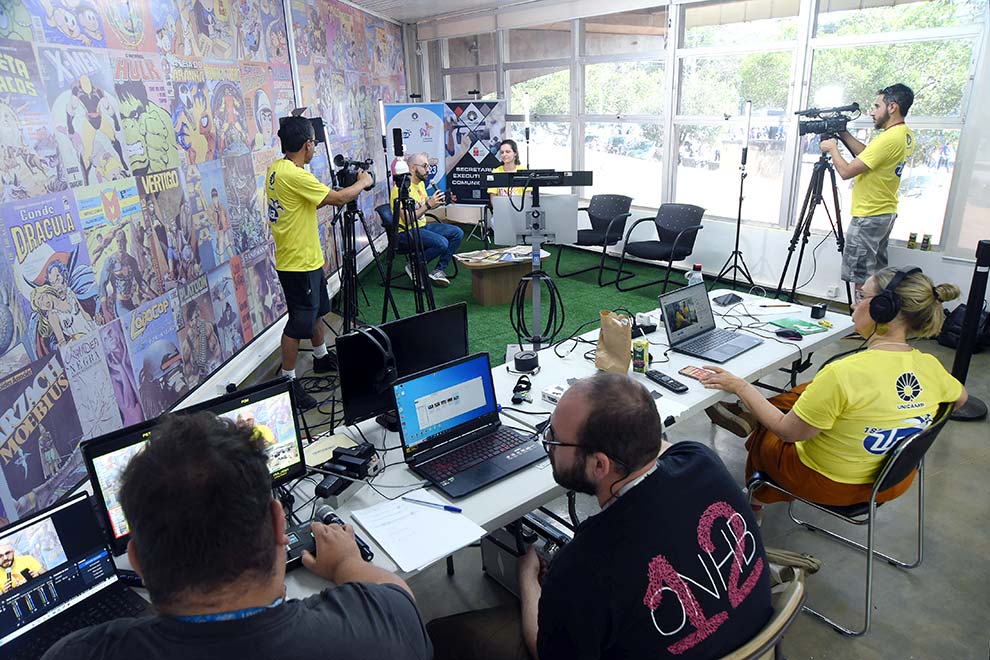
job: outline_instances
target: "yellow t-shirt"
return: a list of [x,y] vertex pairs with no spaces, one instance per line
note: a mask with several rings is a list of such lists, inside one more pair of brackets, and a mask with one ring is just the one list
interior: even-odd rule
[[324,267],[324,257],[319,240],[316,208],[331,190],[308,171],[283,158],[272,164],[267,171],[265,187],[267,203],[267,215],[276,248],[275,261],[276,270],[300,272],[310,271]]
[[[409,193],[411,199],[415,200],[417,209],[426,204],[428,198],[426,190],[425,182],[421,181],[417,183],[411,183]],[[393,210],[395,209],[395,202],[398,197],[399,190],[397,186],[393,186],[390,193],[390,205]],[[401,214],[398,226],[398,231],[406,231],[405,217]],[[424,213],[417,221],[417,226],[420,227],[427,225],[427,220]]]
[[[524,194],[524,187],[502,188],[496,188],[495,187],[487,189],[489,196],[506,196],[513,195],[520,196]],[[499,166],[491,170],[493,174],[505,172],[504,166]],[[526,171],[525,168],[517,167],[516,172],[522,172]]]
[[914,133],[904,124],[900,124],[883,131],[867,145],[858,157],[869,169],[855,178],[852,194],[852,216],[863,217],[897,213],[898,191],[903,170],[908,159],[912,156],[915,146]]
[[[39,575],[43,573],[44,569],[39,561],[28,555],[21,555],[14,558],[10,577],[12,584],[12,590],[26,583],[27,579],[22,574],[23,570],[28,569]],[[3,588],[6,584],[7,580],[5,568],[0,573],[0,590],[7,591]]]
[[273,445],[276,441],[274,433],[269,426],[262,424],[256,424],[253,428],[252,435],[253,437],[262,439],[265,446],[267,447]]
[[837,482],[853,484],[873,483],[887,454],[899,440],[930,425],[940,403],[958,400],[963,386],[932,356],[916,350],[905,352],[868,350],[827,365],[815,377],[794,405],[793,412],[806,423],[822,431],[807,441],[795,443],[801,463]]

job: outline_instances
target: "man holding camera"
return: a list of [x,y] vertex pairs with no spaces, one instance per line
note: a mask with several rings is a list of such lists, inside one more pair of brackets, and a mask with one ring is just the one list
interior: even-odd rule
[[852,219],[845,234],[841,280],[854,283],[857,293],[871,275],[887,266],[887,249],[889,236],[897,215],[898,193],[902,172],[915,147],[914,133],[905,124],[905,118],[915,98],[911,88],[899,83],[879,90],[870,113],[876,129],[883,131],[867,145],[859,141],[847,131],[840,132],[839,137],[855,158],[847,162],[841,155],[834,139],[822,140],[820,146],[822,152],[831,156],[835,169],[843,180],[856,177],[852,192]]
[[[328,353],[320,319],[331,310],[323,268],[324,258],[318,234],[317,209],[329,205],[340,206],[357,198],[361,191],[374,183],[371,175],[365,171],[360,172],[355,183],[340,190],[331,190],[303,167],[313,159],[317,146],[314,129],[308,118],[291,117],[284,120],[277,133],[285,156],[271,165],[266,176],[267,215],[275,245],[275,268],[286,299],[288,317],[281,340],[282,375],[295,379],[295,369],[300,340],[308,338],[313,342],[313,369],[317,374],[336,370],[336,357]],[[295,386],[298,407],[305,410],[317,406],[317,401],[301,387]]]
[[156,429],[156,439],[130,461],[123,474],[119,494],[131,530],[127,557],[147,588],[157,615],[119,619],[79,631],[61,639],[44,656],[46,660],[117,659],[294,658],[428,660],[432,651],[409,586],[396,575],[362,560],[350,526],[311,524],[317,553],[303,553],[303,565],[312,573],[336,584],[302,600],[286,598],[285,571],[287,537],[285,512],[273,497],[263,440],[251,430],[207,412],[166,417]]
[[427,627],[434,644],[436,660],[653,660],[670,657],[686,659],[722,657],[753,638],[771,616],[769,569],[757,523],[745,496],[713,450],[697,442],[664,443],[662,423],[655,401],[644,386],[625,375],[600,373],[572,384],[559,401],[543,437],[555,481],[564,488],[593,496],[602,510],[578,525],[573,540],[556,552],[547,566],[532,547],[518,561],[520,606],[459,614],[432,621]]
[[[438,189],[431,197],[426,194],[426,182],[429,177],[428,153],[416,153],[406,157],[410,175],[409,197],[415,202],[415,219],[406,219],[405,211],[401,211],[396,239],[399,249],[409,249],[410,236],[408,230],[413,221],[418,229],[423,251],[423,259],[426,264],[438,258],[436,268],[428,274],[433,285],[444,287],[450,286],[445,274],[445,270],[463,239],[463,232],[458,226],[436,222],[428,224],[423,216],[429,211],[445,205],[444,193]],[[399,186],[394,186],[390,196],[390,205],[394,208],[399,192]],[[413,280],[411,269],[407,264],[406,273]]]

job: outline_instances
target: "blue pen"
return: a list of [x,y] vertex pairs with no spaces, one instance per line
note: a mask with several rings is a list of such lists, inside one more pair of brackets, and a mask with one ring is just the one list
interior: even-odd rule
[[462,513],[462,509],[458,507],[450,505],[431,502],[405,497],[400,498],[404,501],[412,503],[435,508],[439,508],[449,512],[458,513]]

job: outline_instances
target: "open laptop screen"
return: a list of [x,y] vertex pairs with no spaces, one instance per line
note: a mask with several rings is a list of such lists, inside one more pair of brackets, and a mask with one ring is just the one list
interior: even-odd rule
[[497,407],[488,354],[482,352],[397,381],[393,388],[400,425],[400,432],[406,457],[472,429],[473,424],[479,420],[478,427],[497,418]]
[[2,647],[78,602],[118,581],[112,558],[85,492],[0,530],[0,643]]
[[669,340],[672,345],[694,337],[715,327],[714,319],[707,292],[703,283],[681,288],[671,293],[660,296],[660,303]]

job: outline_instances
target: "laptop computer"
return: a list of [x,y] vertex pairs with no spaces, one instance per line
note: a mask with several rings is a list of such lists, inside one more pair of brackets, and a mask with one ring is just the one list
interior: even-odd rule
[[723,363],[763,343],[759,338],[725,329],[716,328],[713,314],[708,294],[703,283],[690,285],[659,297],[668,343],[672,350],[716,363]]
[[527,437],[501,425],[488,354],[480,352],[398,380],[392,386],[397,408],[402,448],[407,466],[451,498],[462,497],[546,457],[536,437]]
[[67,634],[88,626],[118,618],[139,615],[150,610],[150,604],[122,582],[101,528],[86,493],[82,492],[65,501],[12,524],[0,530],[0,648],[0,658],[39,658],[56,642]]

